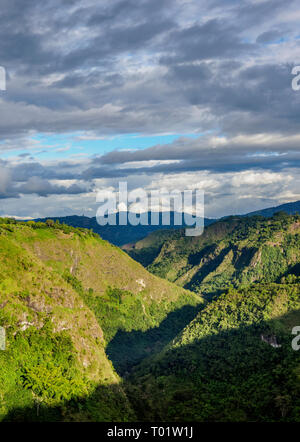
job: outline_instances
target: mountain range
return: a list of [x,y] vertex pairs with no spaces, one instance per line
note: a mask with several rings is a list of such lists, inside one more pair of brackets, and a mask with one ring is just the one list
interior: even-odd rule
[[[169,226],[165,224],[162,219],[162,213],[154,213],[154,216],[157,215],[159,219],[158,225],[151,225],[151,212],[147,212],[148,225],[141,225],[133,226],[129,224],[124,226],[119,224],[120,213],[123,216],[128,214],[125,212],[116,212],[116,225],[110,225],[103,222],[101,226],[97,221],[96,217],[91,217],[72,215],[73,216],[42,218],[34,220],[44,222],[48,219],[57,220],[62,224],[66,224],[71,226],[91,229],[96,233],[97,233],[104,239],[118,246],[123,246],[129,243],[134,243],[144,238],[151,233],[162,229],[167,230],[179,229],[186,227],[184,220],[184,214],[179,214],[182,220],[180,225],[175,224],[176,212],[169,212],[170,220]],[[268,217],[273,216],[276,212],[281,211],[290,214],[294,214],[300,211],[300,201],[271,208],[264,209],[246,214],[240,216],[247,216],[260,215]],[[204,218],[204,226],[208,226],[218,220],[217,219],[211,218]]]
[[277,206],[251,212],[243,216],[248,216],[259,215],[267,217],[269,217],[273,216],[276,212],[280,212],[281,211],[291,215],[298,213],[300,213],[300,201],[295,201],[297,202],[293,202],[284,204]]
[[[119,225],[119,220],[120,216],[128,216],[128,213],[124,212],[116,212],[116,225],[105,224],[105,220],[101,226],[97,221],[96,217],[77,216],[77,215],[62,217],[55,217],[34,219],[38,222],[44,222],[48,219],[56,220],[60,223],[76,227],[92,229],[96,233],[97,233],[104,239],[117,246],[122,246],[128,243],[137,241],[145,237],[151,232],[163,229],[174,229],[186,227],[184,220],[184,214],[177,214],[181,217],[182,221],[181,223],[177,225],[176,213],[172,211],[170,212],[163,212],[170,217],[169,225],[166,225],[162,218],[162,212],[154,212],[154,216],[158,217],[159,221],[157,225],[151,225],[151,212],[147,212],[148,225],[139,224],[135,226],[128,223],[127,225]],[[204,225],[208,225],[214,222],[214,219],[204,218]]]

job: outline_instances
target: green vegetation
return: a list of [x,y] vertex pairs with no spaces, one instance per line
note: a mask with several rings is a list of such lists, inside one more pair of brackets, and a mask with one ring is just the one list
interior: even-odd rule
[[[74,355],[74,349],[70,339],[65,333],[54,334],[50,323],[39,330],[32,328],[14,335],[9,331],[8,338],[9,346],[7,350],[0,352],[0,359],[1,405],[0,411],[2,419],[8,410],[12,408],[31,405],[35,403],[37,407],[54,406],[65,402],[75,397],[87,394],[89,387],[78,367]],[[49,418],[47,410],[44,415]]]
[[157,253],[152,255],[152,261],[146,268],[153,273],[169,280],[183,287],[203,295],[208,299],[221,293],[225,287],[232,285],[237,288],[241,285],[247,285],[253,282],[278,282],[286,274],[292,273],[295,265],[300,261],[300,219],[298,215],[289,216],[282,212],[269,219],[257,216],[251,218],[233,217],[225,219],[207,227],[201,237],[189,238],[185,237],[183,232],[152,234],[147,239],[137,243],[134,248],[127,249],[128,253],[136,259],[143,262],[139,257],[144,255],[149,256],[149,251],[156,249]]
[[201,299],[188,293],[181,293],[176,300],[171,301],[167,298],[158,303],[148,303],[129,291],[108,287],[104,295],[95,296],[93,288],[85,290],[79,280],[68,272],[64,272],[63,276],[83,298],[86,304],[94,313],[103,331],[107,344],[106,353],[112,361],[119,374],[123,374],[150,354],[158,352],[186,325],[194,318],[202,304]]
[[128,244],[122,247],[133,259],[141,263],[145,267],[151,264],[159,254],[164,243],[168,241],[169,239],[173,240],[182,236],[182,230],[160,230],[155,232],[151,233],[143,239],[139,241],[134,244]]
[[[125,420],[134,419],[135,414],[128,401],[119,378],[105,352],[108,344],[119,331],[145,331],[160,325],[170,312],[186,305],[195,306],[202,302],[200,297],[152,276],[142,267],[117,248],[104,241],[97,235],[90,231],[59,224],[50,220],[45,223],[24,223],[1,218],[0,225],[0,324],[7,332],[7,350],[0,352],[0,378],[3,386],[0,398],[0,420]],[[152,352],[139,337],[140,355],[127,362],[130,366]],[[119,354],[118,348],[123,350],[122,341],[113,344],[115,353]]]
[[[300,285],[273,284],[269,285],[257,284],[241,290],[230,289],[198,314],[196,318],[159,354],[136,369],[127,386],[130,398],[138,413],[138,418],[142,420],[187,421],[300,421],[300,354],[291,348],[291,328],[300,322]],[[274,341],[281,347],[273,347],[269,343]],[[262,340],[262,335],[268,342]]]
[[[176,282],[175,285],[152,274],[118,248],[111,245],[90,231],[66,226],[50,220],[45,223],[24,223],[0,218],[0,326],[5,327],[7,335],[7,349],[0,352],[0,420],[6,421],[187,421],[300,421],[300,353],[291,349],[292,328],[300,324],[300,216],[278,214],[271,219],[237,217],[221,221],[207,228],[201,237],[187,238],[181,231],[153,233],[134,248],[134,253],[152,272]],[[184,289],[189,286],[197,294]],[[199,294],[205,294],[205,302]]]

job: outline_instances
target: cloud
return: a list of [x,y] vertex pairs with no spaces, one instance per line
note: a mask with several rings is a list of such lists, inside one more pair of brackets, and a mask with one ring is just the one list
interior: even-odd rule
[[7,195],[7,189],[11,182],[11,179],[10,172],[6,167],[2,165],[2,167],[0,164],[0,198],[3,196]]
[[42,179],[38,177],[33,176],[23,185],[16,187],[15,190],[20,194],[36,194],[40,196],[57,195],[64,195],[62,194],[74,195],[86,193],[90,190],[85,187],[81,187],[77,184],[73,184],[69,186],[61,186],[52,184],[47,180]]
[[[0,59],[9,74],[7,92],[1,95],[0,106],[1,115],[0,132],[3,136],[13,136],[31,131],[60,133],[78,130],[96,131],[99,135],[121,133],[208,130],[215,125],[227,131],[236,131],[235,119],[239,119],[243,125],[241,129],[248,130],[242,119],[249,121],[249,131],[261,131],[262,125],[270,130],[278,127],[280,106],[283,127],[288,123],[287,130],[297,130],[300,121],[294,111],[299,99],[290,91],[290,66],[280,66],[281,61],[275,51],[271,59],[267,48],[259,44],[287,34],[287,24],[281,21],[281,14],[287,5],[277,0],[258,2],[209,2],[157,0],[100,2],[92,1],[53,2],[46,6],[29,0],[21,11],[17,3],[6,0],[2,9],[3,13],[0,22]],[[289,35],[295,46],[293,50],[286,48],[290,53],[290,63],[294,63],[299,41],[293,38],[297,36],[297,26],[289,21]],[[260,70],[255,85],[249,76],[258,74],[255,70]],[[290,11],[297,10],[297,4],[290,1]]]
[[[133,151],[112,151],[94,160],[94,165],[84,172],[84,176],[96,177],[99,173],[105,175],[110,171],[112,176],[115,172],[116,176],[133,173],[169,172],[193,170],[230,171],[257,168],[275,169],[279,170],[288,166],[293,167],[300,165],[300,135],[287,136],[276,134],[261,133],[253,135],[239,135],[232,137],[209,135],[190,140],[183,138],[176,141],[169,145],[157,145],[143,150]],[[155,163],[152,167],[138,167],[130,172],[126,166],[133,162],[148,162],[159,159],[159,164]],[[97,163],[101,166],[95,168]]]
[[282,32],[281,32],[277,30],[272,30],[264,32],[257,37],[256,42],[259,43],[266,44],[275,42],[277,40],[281,39],[283,36]]
[[[0,196],[17,216],[13,201],[21,196],[29,203],[23,211],[48,211],[55,198],[62,203],[64,213],[80,210],[81,205],[93,211],[92,192],[98,182],[114,186],[118,179],[125,179],[137,188],[167,179],[182,184],[188,176],[200,184],[205,176],[210,210],[215,214],[218,200],[220,215],[230,208],[230,197],[240,204],[236,209],[243,211],[250,203],[250,194],[254,205],[267,204],[276,198],[273,189],[277,188],[277,199],[297,197],[295,185],[300,157],[300,94],[291,89],[291,68],[300,63],[298,29],[300,11],[298,1],[267,0],[215,1],[177,0],[67,0],[54,0],[45,4],[30,0],[20,6],[17,1],[3,0],[1,4],[0,31],[0,64],[7,69],[7,91],[0,94],[0,149],[5,158],[0,164]],[[193,138],[181,137],[168,145],[155,144],[149,148],[132,151],[114,151],[101,155],[89,155],[80,159],[71,145],[45,146],[34,138],[35,134],[69,134],[84,133],[83,142],[128,134],[194,134]],[[36,155],[40,149],[52,151],[44,161],[36,161]],[[273,178],[277,175],[285,190],[281,192]],[[219,185],[225,175],[229,177],[225,188]],[[63,156],[64,161],[58,161],[56,154]]]
[[27,163],[15,165],[11,164],[8,162],[2,162],[2,166],[0,163],[0,199],[16,198],[20,198],[21,195],[32,194],[38,195],[44,197],[51,195],[77,195],[90,192],[92,187],[86,183],[77,182],[73,182],[68,185],[58,184],[55,181],[53,172],[52,180],[50,181],[45,177],[46,175],[51,176],[51,167],[49,170],[38,163]]

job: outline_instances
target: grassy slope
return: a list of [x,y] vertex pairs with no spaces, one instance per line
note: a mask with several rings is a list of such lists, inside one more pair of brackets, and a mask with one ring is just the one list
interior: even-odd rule
[[85,238],[71,232],[67,234],[55,228],[49,229],[37,229],[26,232],[24,246],[36,255],[40,260],[67,279],[77,290],[92,309],[97,312],[97,317],[104,331],[106,341],[111,340],[119,328],[129,331],[134,330],[146,330],[150,327],[156,326],[166,317],[168,313],[185,305],[195,305],[203,302],[200,297],[151,274],[143,267],[118,248],[101,239],[96,235],[90,235]]
[[[7,350],[0,352],[0,365],[1,393],[0,412],[2,417],[14,409],[26,409],[39,402],[50,407],[55,407],[74,397],[83,397],[93,391],[97,385],[108,386],[117,385],[120,381],[105,353],[105,343],[103,332],[94,315],[78,294],[61,276],[29,250],[26,243],[30,237],[39,236],[45,239],[50,235],[47,229],[33,231],[29,226],[0,224],[0,320],[7,333]],[[121,410],[117,408],[109,408],[112,397],[120,396],[125,409],[124,418],[132,413],[124,393],[120,389],[112,392],[99,404],[98,419],[121,418]],[[52,414],[46,413],[48,419],[52,419]],[[54,412],[53,419],[57,418]]]
[[[7,329],[7,350],[0,353],[0,378],[4,387],[1,392],[0,403],[0,414],[3,418],[9,412],[12,418],[24,417],[25,411],[40,403],[48,409],[55,410],[71,399],[93,394],[97,403],[96,407],[90,402],[83,406],[88,411],[80,413],[80,419],[119,420],[133,418],[134,414],[119,383],[119,379],[105,353],[106,344],[117,332],[119,328],[127,330],[145,330],[158,324],[173,310],[187,304],[195,305],[202,301],[198,297],[149,274],[142,266],[136,263],[123,252],[90,233],[61,226],[47,226],[43,224],[14,223],[3,220],[0,225],[0,325]],[[57,415],[44,411],[47,419],[61,419]],[[74,415],[65,410],[65,419],[72,419]],[[103,387],[103,396],[98,392],[97,385]]]

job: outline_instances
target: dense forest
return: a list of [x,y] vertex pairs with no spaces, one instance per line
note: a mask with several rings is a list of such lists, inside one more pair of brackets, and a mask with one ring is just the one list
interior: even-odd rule
[[[132,403],[136,403],[135,409],[140,411],[139,418],[147,420],[182,421],[300,421],[300,354],[292,349],[291,343],[292,339],[291,331],[295,324],[300,324],[300,284],[258,284],[240,290],[230,289],[202,311],[197,316],[162,352],[136,369],[130,380],[129,392]],[[140,401],[148,404],[142,407]]]

